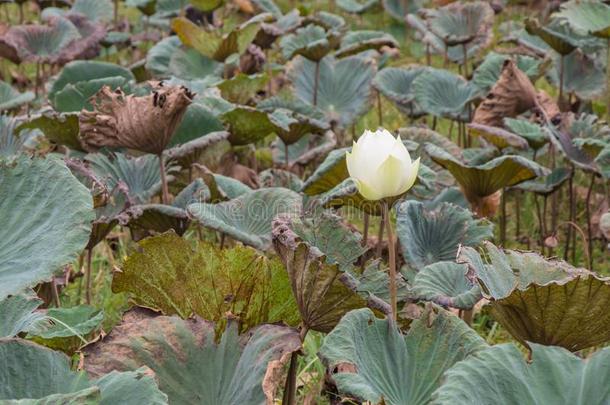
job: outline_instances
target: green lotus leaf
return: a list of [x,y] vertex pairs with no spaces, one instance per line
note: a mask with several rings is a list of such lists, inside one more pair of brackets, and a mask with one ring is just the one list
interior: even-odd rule
[[516,149],[527,149],[529,146],[527,140],[509,131],[500,128],[487,125],[480,124],[474,123],[467,124],[470,136],[480,137],[493,145],[500,150],[510,147]]
[[435,145],[425,144],[425,150],[433,161],[450,171],[461,187],[466,197],[478,215],[486,216],[493,213],[493,210],[486,212],[484,199],[503,189],[537,177],[547,175],[549,171],[536,163],[520,156],[512,155],[501,156],[479,165],[472,165],[464,163]]
[[139,305],[160,310],[165,314],[171,315],[175,314],[186,319],[194,314],[219,323],[228,312],[240,320],[241,329],[245,330],[263,322],[275,322],[284,321],[292,325],[298,324],[298,314],[287,276],[278,260],[266,258],[250,248],[239,246],[221,249],[208,243],[200,242],[194,245],[170,232],[139,241],[140,249],[129,255],[122,267],[122,272],[114,274],[112,286],[114,292],[129,292],[134,302]]
[[313,23],[302,28],[297,29],[295,33],[283,37],[280,42],[283,57],[288,60],[297,55],[301,55],[311,61],[319,61],[327,55],[331,50],[331,44],[324,28]]
[[[483,92],[487,93],[499,79],[504,63],[511,58],[509,55],[499,54],[492,51],[488,53],[482,63],[474,71],[472,79],[472,83],[478,87]],[[532,82],[542,76],[549,63],[545,60],[525,55],[516,55],[512,57],[521,71],[525,73]]]
[[94,337],[101,327],[101,324],[104,318],[104,312],[88,305],[79,305],[79,306],[63,308],[51,308],[47,310],[46,315],[52,322],[52,326],[45,326],[42,328],[36,328],[30,329],[27,338],[50,348],[57,350],[61,350],[67,353],[74,353],[83,343],[81,339],[89,340]]
[[223,62],[232,54],[242,54],[253,40],[260,28],[260,21],[256,20],[252,21],[248,21],[237,27],[227,34],[223,35],[215,31],[207,31],[193,23],[185,17],[179,17],[172,20],[171,27],[177,34],[183,44],[196,50],[202,54],[219,62]]
[[207,108],[197,103],[194,103],[189,106],[168,145],[169,149],[180,145],[184,145],[192,141],[199,139],[206,135],[222,131],[224,128],[221,121]]
[[27,91],[22,93],[12,88],[11,85],[3,81],[0,81],[0,113],[4,111],[15,109],[34,100],[34,95],[31,91]]
[[49,279],[65,264],[73,260],[86,244],[91,227],[90,223],[94,218],[92,200],[89,191],[70,172],[62,161],[54,157],[42,159],[29,159],[24,157],[16,159],[14,163],[0,162],[0,211],[4,213],[0,221],[0,287],[0,300],[8,295]]
[[421,8],[423,3],[421,0],[417,0],[405,2],[404,0],[382,0],[382,4],[385,11],[393,18],[399,21],[399,22],[404,23],[406,15],[411,13],[415,13]]
[[169,70],[170,62],[174,54],[181,51],[181,40],[175,35],[163,39],[155,44],[147,53],[145,66],[147,71],[149,71],[153,76],[160,77],[166,77],[170,75]]
[[113,372],[104,376],[97,380],[89,380],[84,372],[71,371],[69,358],[63,354],[21,339],[0,339],[0,357],[3,361],[0,365],[0,401],[7,403],[46,405],[57,404],[93,404],[110,405],[114,403],[133,405],[144,403],[155,405],[167,405],[167,396],[159,390],[152,376],[148,375],[144,369],[121,373]]
[[542,195],[550,195],[556,191],[572,176],[572,172],[569,168],[563,167],[559,167],[551,171],[549,175],[539,179],[526,181],[514,187],[524,191],[533,192]]
[[525,120],[509,118],[504,118],[504,126],[511,131],[525,139],[531,148],[538,150],[548,142],[548,138],[539,125]]
[[343,38],[341,42],[340,47],[335,54],[336,57],[341,58],[358,54],[359,53],[373,49],[379,51],[382,47],[396,48],[398,47],[398,43],[392,35],[382,31],[375,31],[364,30],[360,31],[352,31],[347,33]]
[[413,82],[420,74],[427,69],[423,67],[415,66],[416,67],[402,68],[388,67],[378,72],[375,77],[372,83],[375,88],[394,103],[402,113],[410,117],[417,118],[425,115],[425,112],[419,107],[415,101],[415,97],[412,86]]
[[475,219],[470,211],[448,203],[442,203],[434,207],[427,208],[423,203],[415,201],[407,201],[396,207],[396,232],[401,243],[403,256],[410,266],[418,270],[428,265],[441,261],[451,261],[455,259],[460,245],[469,246],[478,246],[483,240],[493,238],[493,231],[492,224],[485,220]]
[[473,284],[467,277],[468,267],[466,266],[447,261],[441,261],[426,266],[417,273],[412,284],[412,297],[418,300],[430,301],[439,305],[466,310],[471,309],[482,297],[481,291],[478,284]]
[[112,90],[121,89],[128,93],[132,92],[131,82],[120,76],[113,76],[74,83],[70,83],[56,93],[49,95],[51,103],[54,109],[61,113],[65,113],[78,112],[84,109],[92,111],[93,107],[90,102],[91,97],[97,94],[102,87],[107,86]]
[[270,168],[272,169],[267,169],[259,173],[259,181],[262,188],[277,187],[284,187],[296,192],[300,191],[303,185],[303,181],[294,173],[284,170]]
[[224,0],[189,0],[190,5],[191,4],[197,9],[203,12],[210,12],[220,7],[224,2]]
[[84,151],[78,138],[80,125],[79,125],[78,114],[74,113],[61,114],[53,111],[46,111],[34,116],[27,122],[19,125],[16,129],[17,133],[21,134],[25,130],[30,130],[37,129],[41,131],[47,139],[56,144],[66,146],[77,151]]
[[314,172],[304,183],[302,192],[310,196],[321,194],[329,191],[349,177],[345,156],[346,152],[351,148],[342,148],[331,151],[323,162],[318,166]]
[[194,139],[183,144],[164,151],[164,156],[173,161],[177,162],[179,166],[189,169],[192,165],[201,161],[208,163],[206,158],[218,152],[220,158],[230,149],[230,144],[227,140],[230,134],[225,131],[218,131],[216,132],[211,132],[198,138]]
[[[127,193],[134,203],[139,204],[147,202],[161,190],[161,178],[159,170],[159,158],[154,155],[148,154],[137,157],[131,157],[122,153],[115,153],[110,157],[100,153],[86,155],[85,160],[88,164],[95,175],[99,178],[103,180],[109,190],[113,190],[123,184],[127,189]],[[172,167],[165,168],[169,174],[173,171]],[[173,179],[170,175],[169,182]]]
[[379,4],[379,0],[337,0],[336,5],[343,10],[349,13],[360,14],[364,13]]
[[269,78],[266,73],[261,74],[247,75],[243,73],[239,73],[231,78],[223,81],[216,86],[220,89],[222,97],[230,102],[238,104],[246,104],[261,90],[267,85]]
[[293,10],[284,15],[279,11],[272,11],[266,10],[265,12],[271,13],[277,19],[273,22],[267,23],[263,23],[260,30],[255,38],[254,43],[263,49],[267,49],[271,47],[276,40],[276,39],[294,31],[302,24],[302,19],[300,15],[300,11],[297,9],[293,9]]
[[457,260],[467,264],[481,284],[484,296],[490,300],[492,316],[516,339],[526,346],[529,342],[563,347],[572,351],[576,351],[607,342],[610,338],[610,315],[606,310],[606,303],[610,296],[610,279],[601,277],[587,270],[575,268],[563,261],[543,258],[538,253],[501,250],[489,242],[484,242],[485,259],[473,248],[463,247]]
[[392,405],[415,404],[428,404],[433,393],[441,384],[443,373],[455,364],[484,349],[487,345],[477,334],[458,318],[441,309],[431,307],[422,314],[421,318],[412,322],[409,332],[405,335],[388,319],[379,319],[368,309],[354,310],[347,314],[333,331],[327,335],[319,353],[325,365],[331,370],[332,378],[341,394],[351,396],[363,401]]
[[185,80],[201,80],[205,79],[208,83],[213,84],[222,80],[220,76],[222,65],[213,59],[203,55],[194,49],[183,49],[177,46],[169,59],[166,74]]
[[[357,280],[357,286],[356,291],[366,298],[373,296],[378,297],[390,305],[389,280],[390,280],[388,267],[383,265],[380,259],[376,259],[369,262],[362,273],[358,274],[354,270],[354,275]],[[404,278],[400,277],[396,279],[397,289],[397,301],[401,302],[411,298],[411,292],[409,286]]]
[[113,19],[114,10],[114,6],[111,0],[75,0],[73,4],[67,3],[62,4],[65,7],[71,7],[68,9],[59,8],[58,6],[62,6],[61,1],[53,1],[49,2],[52,7],[44,7],[41,14],[41,20],[47,21],[54,17],[61,17],[72,14],[82,14],[89,20],[95,22],[108,22]]
[[[564,73],[563,89],[565,93],[572,93],[584,100],[591,100],[600,96],[604,93],[606,86],[606,80],[604,72],[595,59],[591,57],[579,50],[577,50],[564,57]],[[559,62],[557,59],[554,64],[555,68],[550,70],[546,75],[549,81],[558,88],[559,84]]]
[[445,375],[446,382],[437,390],[431,403],[437,405],[463,403],[499,403],[524,404],[561,403],[578,405],[593,404],[602,404],[610,400],[610,392],[604,382],[610,377],[606,365],[610,357],[610,349],[605,348],[584,359],[558,347],[549,347],[531,343],[532,355],[529,362],[514,344],[508,343],[490,347],[470,357],[451,368]]
[[297,330],[283,326],[266,324],[258,326],[239,336],[236,322],[230,322],[219,340],[215,340],[215,325],[198,317],[190,320],[183,320],[177,317],[159,316],[142,308],[137,308],[126,313],[122,321],[101,341],[86,349],[86,371],[95,376],[114,369],[129,370],[144,364],[154,371],[161,390],[167,394],[172,404],[242,404],[263,405],[273,400],[273,394],[278,383],[268,374],[275,368],[282,367],[291,353],[300,349],[301,344]]
[[430,31],[443,40],[448,46],[452,46],[464,44],[471,42],[481,37],[478,41],[484,43],[490,41],[491,29],[493,25],[494,13],[489,3],[481,1],[466,3],[455,2],[439,8],[426,10],[425,15]]
[[271,242],[271,222],[279,214],[289,212],[301,212],[301,196],[293,191],[283,188],[267,188],[252,191],[244,194],[230,201],[214,204],[197,203],[188,206],[188,211],[191,216],[205,226],[225,234],[243,243],[261,250],[269,249]]
[[[428,143],[432,144],[444,150],[453,156],[458,157],[463,157],[463,152],[461,148],[447,137],[430,129],[411,126],[398,129],[399,134],[403,140],[403,142],[410,141],[420,145]],[[413,149],[413,147],[406,145],[408,150],[413,151],[417,149]],[[427,164],[434,165],[436,164],[429,159]],[[422,159],[426,159],[425,155]]]
[[600,170],[602,176],[606,179],[610,178],[610,146],[606,146],[598,155],[595,160],[596,164],[599,166]]
[[0,115],[0,159],[5,158],[10,158],[20,153],[29,146],[30,141],[35,141],[41,134],[41,132],[35,129],[22,131],[18,134],[16,129],[19,128],[20,123],[19,119],[4,115]]
[[27,292],[9,296],[0,301],[0,338],[9,337],[14,337],[23,332],[27,332],[33,329],[39,329],[41,330],[49,325],[47,318],[40,312],[34,311],[44,302],[37,297],[33,291]]
[[553,49],[553,50],[561,55],[567,55],[574,51],[580,44],[580,36],[572,30],[567,21],[559,19],[554,19],[547,26],[542,26],[537,19],[527,18],[525,21],[525,28],[528,33],[539,37]]
[[313,24],[319,25],[336,37],[340,36],[346,28],[346,21],[342,16],[328,12],[324,11],[319,11],[314,14],[307,17],[304,22],[304,25]]
[[584,34],[591,34],[597,37],[606,38],[610,38],[610,7],[598,0],[576,1],[572,0],[562,4],[560,12],[554,14],[558,18],[565,18],[574,29]]
[[276,131],[276,126],[271,120],[268,113],[256,109],[252,107],[235,105],[227,112],[220,115],[220,119],[224,122],[230,134],[229,139],[232,145],[245,145],[259,141]]
[[144,233],[148,231],[154,231],[160,233],[166,232],[172,230],[181,237],[191,224],[186,209],[189,204],[204,201],[208,201],[211,197],[210,191],[202,179],[196,179],[179,193],[174,200],[171,205],[157,204],[148,204],[136,205],[129,208],[129,225],[130,229],[136,229]]
[[[328,56],[319,61],[319,76],[317,92],[317,107],[323,111],[328,121],[344,128],[348,127],[367,111],[371,90],[371,83],[375,74],[375,67],[372,59],[366,59],[356,56],[339,59]],[[316,63],[303,58],[296,58],[289,69],[288,76],[293,86],[296,97],[306,103],[313,104],[314,95]]]
[[[302,136],[300,140],[288,146],[288,165],[296,167],[305,167],[314,162],[318,162],[330,153],[337,145],[336,135],[332,131],[328,131],[322,136],[307,134]],[[273,162],[282,165],[286,164],[286,155],[285,157],[286,147],[279,137],[271,143],[271,147]]]
[[255,5],[259,9],[264,12],[272,14],[276,18],[278,18],[283,15],[283,14],[279,6],[272,0],[252,0],[253,5]]
[[468,114],[467,105],[477,97],[478,89],[472,84],[463,79],[462,77],[445,70],[432,68],[428,68],[413,80],[412,87],[416,102],[426,112],[440,118],[458,119],[464,121],[468,120]]
[[148,17],[152,16],[156,11],[157,0],[126,0],[126,6],[131,7],[137,8],[141,13]]
[[360,238],[340,222],[341,218],[335,215],[324,212],[305,217],[293,214],[277,217],[273,224],[273,244],[285,267],[291,281],[292,289],[298,305],[305,330],[312,330],[328,333],[335,327],[343,315],[353,309],[366,305],[367,301],[357,293],[357,281],[348,271],[365,250],[361,245]]
[[355,207],[362,211],[372,215],[378,216],[382,214],[383,208],[383,202],[377,201],[371,201],[366,199],[360,194],[354,181],[350,178],[347,178],[328,191],[318,196],[321,205],[328,208]]

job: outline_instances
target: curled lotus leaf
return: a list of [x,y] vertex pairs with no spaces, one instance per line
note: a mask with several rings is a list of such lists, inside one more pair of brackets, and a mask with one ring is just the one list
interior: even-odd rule
[[469,135],[483,138],[485,140],[501,150],[510,147],[516,149],[527,149],[529,146],[528,141],[518,135],[504,129],[476,123],[467,124],[469,131]]
[[349,13],[360,14],[364,13],[369,10],[380,4],[380,0],[337,0],[336,4],[340,8]]
[[310,24],[298,29],[293,33],[282,38],[280,42],[283,57],[288,60],[299,54],[311,61],[319,61],[327,55],[332,49],[332,44],[325,29],[318,25],[314,24]]
[[86,348],[85,368],[90,375],[96,376],[111,370],[132,370],[140,365],[146,366],[154,372],[160,388],[168,397],[171,404],[237,404],[272,405],[275,390],[280,381],[279,377],[274,378],[274,369],[280,369],[289,360],[291,353],[300,349],[301,344],[297,330],[280,325],[262,324],[239,336],[237,322],[230,322],[217,342],[215,335],[215,324],[197,317],[189,320],[183,320],[177,317],[159,316],[143,308],[136,308],[126,313],[122,321],[102,340]]
[[12,295],[0,300],[0,338],[14,337],[23,332],[27,332],[34,329],[41,330],[50,325],[47,319],[41,312],[35,311],[43,302],[32,290]]
[[533,82],[543,75],[551,61],[550,59],[543,59],[532,56],[519,54],[511,55],[500,54],[492,51],[488,53],[482,63],[474,70],[472,81],[481,91],[488,92],[498,80],[503,70],[503,66],[506,61],[511,59],[515,61],[517,67]]
[[249,106],[234,105],[229,107],[229,110],[221,114],[220,118],[224,123],[227,129],[230,134],[229,141],[233,145],[245,145],[259,141],[276,131],[277,127],[271,119],[268,113]]
[[542,178],[524,182],[514,187],[517,189],[525,191],[532,192],[542,195],[547,196],[555,192],[567,181],[572,177],[573,173],[568,167],[557,167],[548,175]]
[[583,34],[591,34],[597,37],[604,38],[610,38],[610,7],[602,2],[597,0],[577,1],[573,0],[562,4],[561,9],[555,16],[558,18],[565,18],[572,27]]
[[42,325],[42,328],[31,328],[26,337],[40,344],[56,350],[60,350],[70,354],[74,353],[77,349],[83,345],[81,338],[91,340],[100,330],[102,322],[104,318],[104,312],[88,305],[80,305],[75,307],[51,308],[47,310],[45,316],[51,321],[51,325]]
[[185,17],[179,17],[172,20],[171,25],[172,30],[175,31],[183,44],[196,50],[202,54],[219,62],[223,62],[231,55],[236,53],[241,55],[255,38],[260,28],[261,22],[265,17],[261,14],[235,28],[230,32],[224,35],[216,31],[207,31],[193,23]]
[[[225,131],[213,131],[186,142],[165,150],[164,156],[178,163],[178,165],[185,168],[189,168],[201,160],[204,161],[206,156],[215,153],[223,153],[230,149],[230,144],[228,141],[230,134]],[[206,123],[209,116],[205,115],[202,117],[186,117],[182,124],[184,124],[186,119],[192,120],[192,122],[187,122],[190,126],[179,128],[178,134],[182,135],[178,141],[179,142],[189,135],[205,133],[209,128],[200,129],[198,130],[194,129],[197,122],[201,122]],[[211,121],[215,124],[217,122]]]
[[[348,127],[367,111],[372,91],[371,84],[377,69],[374,60],[356,56],[336,59],[330,55],[319,61],[319,71],[317,93],[317,107],[325,113],[326,120],[343,128]],[[316,72],[316,63],[301,57],[293,60],[288,70],[288,76],[293,86],[296,97],[306,103],[313,104]]]
[[542,127],[534,123],[521,119],[506,118],[503,120],[505,128],[525,139],[528,142],[529,146],[535,150],[539,149],[547,143],[549,139]]
[[439,305],[466,310],[471,309],[482,297],[481,289],[478,284],[472,282],[468,277],[468,267],[462,264],[458,264],[448,261],[442,261],[425,266],[417,273],[412,283],[412,296],[414,299],[433,302]]
[[412,84],[415,79],[427,69],[424,67],[416,66],[407,68],[388,67],[381,70],[377,73],[372,83],[377,90],[395,104],[402,113],[413,118],[418,118],[426,114],[416,102]]
[[327,335],[320,350],[319,355],[331,372],[331,376],[341,394],[372,403],[384,403],[388,405],[423,404],[429,403],[434,392],[443,382],[443,374],[457,363],[472,356],[487,347],[483,339],[457,317],[437,307],[428,307],[419,319],[413,321],[407,334],[403,334],[390,319],[379,319],[368,309],[360,309],[349,312],[331,333]]
[[563,347],[571,351],[576,351],[607,342],[610,338],[610,315],[606,310],[606,304],[610,298],[610,279],[601,277],[590,271],[573,267],[564,261],[543,258],[538,253],[501,250],[489,242],[483,244],[485,258],[472,247],[463,247],[458,256],[458,262],[466,263],[481,285],[484,296],[490,300],[492,316],[520,342],[527,346],[529,342]]
[[25,157],[21,157],[12,162],[0,162],[0,210],[3,214],[0,221],[0,299],[41,282],[50,280],[55,273],[77,256],[86,244],[94,217],[92,200],[89,190],[76,179],[62,161],[54,157],[30,159]]
[[144,239],[139,242],[139,251],[132,252],[125,261],[120,272],[114,274],[112,284],[113,292],[128,292],[136,304],[162,311],[165,315],[177,315],[184,319],[197,315],[221,324],[225,315],[229,313],[239,320],[242,331],[264,322],[277,322],[284,321],[292,325],[298,324],[298,313],[290,288],[288,277],[277,259],[269,259],[251,248],[240,246],[222,249],[204,241],[193,244],[169,231],[168,233]]
[[497,209],[499,202],[489,198],[492,197],[503,189],[537,177],[547,175],[549,170],[521,156],[513,155],[508,155],[495,158],[483,164],[477,165],[466,164],[435,145],[425,144],[425,151],[436,163],[449,170],[461,187],[474,212],[480,216],[492,216]]
[[167,405],[167,396],[159,390],[150,371],[143,368],[128,372],[119,372],[113,371],[96,379],[90,380],[83,371],[76,372],[71,370],[69,358],[64,354],[21,339],[0,339],[0,357],[4,360],[0,365],[0,401],[8,403],[49,404],[95,404],[108,405],[119,402],[128,405],[137,405],[143,402],[153,405]]
[[493,25],[494,13],[489,3],[481,1],[465,3],[456,2],[436,9],[427,9],[419,11],[425,18],[426,23],[433,34],[442,39],[447,46],[452,46],[464,44],[475,41],[482,43],[489,43],[491,40],[491,30]]
[[[359,237],[341,223],[340,217],[326,212],[318,212],[311,216],[287,215],[278,216],[273,222],[273,244],[287,271],[300,313],[303,325],[306,329],[329,333],[349,310],[367,305],[367,300],[357,293],[358,283],[355,277],[349,272],[352,266],[365,250],[361,245]],[[389,305],[372,295],[368,300],[368,304],[386,312]]]
[[201,176],[209,189],[210,193],[210,202],[217,202],[235,199],[236,198],[253,190],[251,187],[236,179],[226,176],[209,172],[205,172]]
[[610,376],[606,365],[610,359],[610,348],[604,348],[584,359],[562,348],[529,343],[532,350],[530,361],[526,360],[515,344],[508,343],[490,347],[475,354],[451,368],[445,375],[445,382],[435,393],[431,403],[435,405],[478,403],[525,403],[532,404],[555,403],[567,403],[576,405],[595,404],[602,404],[610,401],[610,392],[605,382]]
[[353,31],[349,32],[342,38],[340,46],[335,55],[335,56],[340,58],[353,55],[370,50],[375,50],[379,51],[384,48],[398,48],[398,43],[394,37],[386,32],[380,31],[363,30],[361,31]]
[[478,89],[462,77],[442,69],[428,68],[413,80],[412,87],[416,102],[424,111],[437,117],[444,117],[464,121],[468,121],[468,105],[478,96]]
[[296,30],[302,23],[302,18],[298,9],[294,9],[286,14],[283,14],[279,9],[272,11],[267,10],[264,12],[269,12],[274,15],[275,21],[267,23],[263,22],[261,25],[261,29],[257,34],[254,43],[264,49],[270,48],[277,39]]
[[301,212],[302,197],[292,190],[281,188],[266,188],[251,191],[229,201],[216,204],[196,203],[188,206],[188,211],[191,216],[205,226],[223,233],[236,240],[261,250],[267,250],[271,245],[271,228],[273,219],[279,214],[290,212]]
[[79,138],[83,146],[87,149],[96,150],[103,147],[126,147],[153,154],[160,155],[169,143],[193,98],[193,94],[183,87],[171,86],[164,86],[162,82],[152,83],[153,90],[151,94],[144,96],[126,95],[120,90],[113,92],[106,85],[92,98],[93,111],[83,110],[79,117],[80,133]]
[[569,54],[575,50],[580,44],[579,38],[566,21],[561,19],[553,19],[548,25],[544,26],[535,18],[527,18],[525,21],[525,29],[529,34],[538,36],[556,52],[564,56]]
[[256,94],[266,86],[269,80],[269,76],[266,74],[260,74],[248,75],[243,73],[239,73],[231,78],[220,82],[217,86],[220,90],[222,97],[230,102],[238,104],[246,104],[253,99]]
[[[564,57],[564,69],[564,73],[563,89],[565,93],[572,93],[584,100],[592,100],[602,95],[606,88],[605,73],[596,60],[579,49]],[[560,62],[556,60],[554,68],[549,70],[546,75],[549,81],[555,86],[559,87]]]
[[428,265],[441,261],[451,261],[455,259],[460,245],[471,246],[478,246],[482,241],[493,237],[493,227],[488,221],[474,218],[472,212],[449,203],[441,203],[433,207],[428,207],[423,203],[415,201],[407,201],[396,207],[397,233],[405,260],[414,268],[419,270]]
[[16,90],[9,84],[3,81],[0,81],[0,113],[10,110],[15,109],[23,105],[28,103],[34,99],[34,95],[31,91],[27,91],[22,93]]
[[58,113],[52,110],[44,110],[38,114],[34,114],[29,121],[22,123],[16,127],[16,131],[20,134],[25,133],[26,130],[32,130],[36,129],[41,131],[48,140],[57,145],[63,145],[77,151],[85,152],[78,138],[80,129],[79,124],[79,116],[75,113]]

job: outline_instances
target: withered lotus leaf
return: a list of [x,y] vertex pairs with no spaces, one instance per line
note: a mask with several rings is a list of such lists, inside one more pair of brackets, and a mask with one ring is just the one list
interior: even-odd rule
[[183,117],[194,96],[187,88],[180,86],[167,86],[160,82],[151,82],[152,88],[151,94],[144,96],[127,95],[120,89],[113,91],[105,85],[91,100],[93,111],[82,110],[79,118],[80,128],[80,141],[85,149],[94,151],[104,147],[124,147],[158,155],[163,152]]

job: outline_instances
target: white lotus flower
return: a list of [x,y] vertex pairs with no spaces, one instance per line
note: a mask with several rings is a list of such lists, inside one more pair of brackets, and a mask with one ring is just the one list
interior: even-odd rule
[[354,181],[361,195],[368,200],[378,200],[403,194],[412,187],[416,179],[419,166],[419,158],[412,162],[408,151],[399,137],[394,138],[390,132],[381,128],[374,132],[367,130],[353,145],[352,151],[346,154],[347,167],[349,174]]

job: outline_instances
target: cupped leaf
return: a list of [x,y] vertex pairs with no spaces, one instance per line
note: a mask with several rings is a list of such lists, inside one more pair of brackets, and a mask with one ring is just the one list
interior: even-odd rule
[[604,382],[610,377],[606,364],[610,361],[610,348],[605,348],[595,353],[585,360],[559,347],[549,347],[531,343],[532,352],[531,361],[527,361],[517,347],[513,344],[504,344],[490,347],[477,353],[449,369],[445,375],[446,381],[435,393],[431,403],[436,405],[462,403],[489,403],[534,404],[561,403],[578,405],[593,404],[604,404],[610,400],[610,391]]
[[268,135],[276,131],[276,126],[272,121],[268,113],[256,109],[252,107],[235,105],[231,107],[229,111],[223,113],[220,117],[227,127],[228,132],[230,133],[229,140],[232,145],[245,145],[262,140]]
[[7,403],[48,404],[93,404],[110,405],[118,402],[128,405],[135,405],[143,403],[154,405],[167,405],[167,396],[159,390],[153,377],[147,374],[147,370],[142,368],[131,372],[112,372],[96,380],[90,381],[84,372],[71,371],[69,358],[63,354],[20,339],[0,339],[0,356],[3,360],[0,364],[0,400]]
[[240,104],[246,104],[261,90],[265,87],[269,80],[268,74],[261,74],[247,75],[243,73],[239,73],[231,78],[223,81],[216,86],[220,89],[222,97],[230,102]]
[[468,267],[448,261],[442,261],[426,266],[419,271],[412,282],[411,294],[414,299],[426,301],[431,301],[439,305],[466,310],[472,308],[482,297],[481,291],[479,285],[474,283],[468,279]]
[[[210,163],[207,158],[217,153],[219,158],[231,148],[230,144],[228,141],[229,133],[225,131],[211,132],[180,145],[166,150],[164,156],[178,163],[178,165],[184,168],[190,168],[199,162]],[[186,130],[179,135],[191,135],[199,133]],[[196,121],[189,124],[191,131]],[[203,115],[203,121],[206,122],[207,117]],[[208,129],[198,130],[204,132]]]
[[486,43],[491,39],[491,29],[493,25],[494,13],[489,3],[481,1],[475,1],[467,3],[455,2],[436,9],[427,10],[421,13],[425,15],[430,31],[440,38],[449,46],[464,44],[477,40],[477,42]]
[[610,7],[601,1],[597,0],[577,1],[573,0],[562,4],[560,12],[555,15],[559,18],[565,18],[576,30],[586,34],[591,34],[598,37],[605,38],[610,38]]
[[[347,127],[357,120],[367,109],[371,92],[371,83],[376,71],[373,59],[366,59],[356,56],[339,59],[328,56],[319,61],[319,65],[317,93],[317,107],[323,111],[328,121],[337,124],[343,128]],[[289,78],[293,84],[296,97],[306,103],[313,104],[316,73],[316,63],[303,58],[296,58],[292,63],[288,73]]]
[[382,0],[382,4],[385,11],[393,18],[403,23],[404,23],[406,15],[410,13],[415,13],[422,7],[423,1],[418,0],[405,2],[402,0]]
[[575,268],[563,261],[543,258],[538,253],[502,250],[488,242],[484,242],[485,259],[473,248],[465,247],[460,251],[458,262],[466,263],[480,282],[485,297],[490,299],[492,315],[519,341],[525,345],[529,342],[550,345],[561,346],[572,351],[576,351],[607,342],[610,338],[610,315],[606,310],[606,304],[610,296],[610,279],[601,277],[587,270]]
[[209,204],[201,203],[188,205],[188,213],[203,225],[227,235],[236,240],[261,250],[267,250],[271,244],[271,223],[276,216],[282,213],[297,213],[301,211],[301,196],[295,192],[284,188],[266,188],[249,192],[229,201],[216,204]]
[[422,314],[421,318],[414,321],[406,335],[400,332],[394,323],[387,319],[379,319],[368,309],[353,310],[345,316],[334,330],[326,337],[320,350],[319,355],[330,370],[340,393],[362,400],[391,405],[416,404],[428,404],[433,393],[441,384],[443,374],[455,364],[488,346],[477,334],[458,318],[441,309],[431,307]]
[[174,147],[180,145],[184,145],[192,141],[214,132],[222,131],[224,128],[221,121],[207,108],[197,103],[192,103],[187,109],[180,123],[170,141],[168,147]]
[[22,93],[12,88],[11,85],[3,81],[0,81],[0,113],[10,110],[15,109],[23,105],[28,103],[34,99],[34,95],[31,91],[27,91]]
[[349,177],[345,156],[346,152],[351,148],[336,149],[330,152],[322,163],[318,166],[314,172],[305,182],[303,186],[302,192],[310,196],[321,194],[330,190],[341,183]]
[[552,171],[549,175],[539,179],[526,181],[514,187],[524,191],[533,192],[542,195],[550,195],[559,189],[572,175],[572,171],[566,167],[558,167]]
[[332,50],[332,45],[325,29],[318,25],[310,24],[302,28],[297,29],[295,33],[283,37],[280,42],[283,57],[288,60],[297,55],[301,55],[311,61],[319,61],[327,55]]
[[211,202],[217,202],[234,199],[250,192],[252,188],[238,180],[227,176],[211,173],[205,173],[201,176],[209,189],[211,196],[210,198]]
[[529,145],[527,140],[509,131],[496,127],[474,123],[472,123],[467,125],[470,136],[480,137],[492,144],[500,150],[510,147],[517,149],[527,149]]
[[505,118],[503,121],[505,127],[514,133],[520,136],[526,140],[531,148],[538,150],[548,142],[548,137],[539,125],[522,119]]
[[99,332],[104,316],[104,312],[86,304],[78,306],[66,308],[51,308],[46,311],[46,315],[53,324],[42,328],[34,328],[29,331],[27,338],[33,340],[38,343],[56,350],[61,350],[68,353],[72,353],[82,346],[83,340],[88,340],[95,336],[96,332]]
[[[604,72],[596,59],[584,53],[580,50],[577,50],[564,57],[563,66],[563,89],[565,93],[572,93],[584,100],[590,100],[598,97],[604,93],[606,88],[606,80]],[[560,62],[556,58],[553,70],[548,71],[547,77],[552,84],[559,87]]]
[[438,117],[457,119],[464,121],[468,120],[468,114],[467,105],[477,97],[478,89],[461,77],[443,69],[428,68],[413,80],[412,87],[416,102],[422,109],[428,113]]
[[239,336],[236,322],[230,322],[219,340],[215,341],[215,325],[198,317],[190,320],[183,320],[177,317],[159,316],[139,307],[126,313],[121,323],[101,341],[87,348],[85,366],[90,375],[96,376],[111,370],[132,370],[143,364],[153,370],[163,392],[167,394],[172,404],[245,404],[262,405],[272,403],[279,377],[273,378],[274,370],[280,369],[289,358],[291,353],[300,349],[301,344],[297,330],[283,326],[266,324],[258,326]]
[[[273,224],[273,244],[288,273],[304,327],[309,330],[314,330],[327,333],[331,331],[346,312],[363,306],[368,302],[356,292],[357,282],[349,272],[352,265],[365,250],[361,245],[359,237],[341,224],[340,217],[326,213],[319,213],[311,217],[302,217],[298,215],[288,215],[278,216]],[[388,305],[382,301],[379,310]],[[374,303],[372,297],[368,303]]]
[[438,147],[431,144],[425,144],[425,150],[434,161],[451,172],[455,179],[460,185],[474,212],[481,216],[493,215],[498,205],[486,199],[506,187],[512,186],[539,176],[546,176],[549,171],[536,163],[520,156],[514,155],[508,155],[495,158],[481,165],[471,165],[464,163]]
[[415,101],[415,96],[413,92],[413,82],[422,72],[426,71],[426,68],[417,66],[415,67],[403,68],[389,67],[382,70],[377,73],[372,83],[374,87],[397,106],[402,113],[410,117],[417,118],[426,114]]
[[19,118],[17,118],[5,115],[0,115],[0,158],[10,158],[28,149],[30,142],[35,141],[42,135],[41,132],[36,129],[27,130],[19,132],[21,123]]
[[553,49],[553,50],[561,55],[567,55],[574,51],[580,44],[580,38],[571,28],[565,20],[557,19],[553,19],[547,26],[542,26],[537,19],[529,18],[525,20],[525,28],[528,33],[539,37]]
[[363,30],[361,31],[352,31],[347,33],[342,40],[339,48],[335,54],[336,57],[340,58],[353,55],[370,50],[375,50],[379,51],[383,48],[398,48],[398,43],[392,35],[382,31],[375,31]]
[[94,216],[92,200],[89,190],[76,179],[61,160],[53,157],[41,159],[18,158],[14,163],[0,162],[0,210],[3,214],[0,221],[0,299],[25,288],[50,279],[62,266],[75,258],[86,245]]
[[44,302],[32,292],[21,293],[7,297],[0,301],[0,338],[9,337],[15,337],[20,333],[35,329],[41,330],[49,325],[43,313],[34,311]]
[[276,108],[269,116],[270,120],[276,127],[275,133],[279,136],[284,144],[290,145],[296,142],[304,136],[309,134],[320,135],[330,128],[327,122],[307,116],[296,111],[283,108]]
[[472,246],[478,246],[483,240],[493,238],[493,229],[491,224],[485,220],[475,219],[470,211],[448,203],[441,203],[433,207],[426,207],[424,203],[413,201],[408,201],[396,206],[397,235],[401,243],[403,256],[412,267],[419,270],[428,265],[441,261],[450,261],[455,260],[459,245]]

